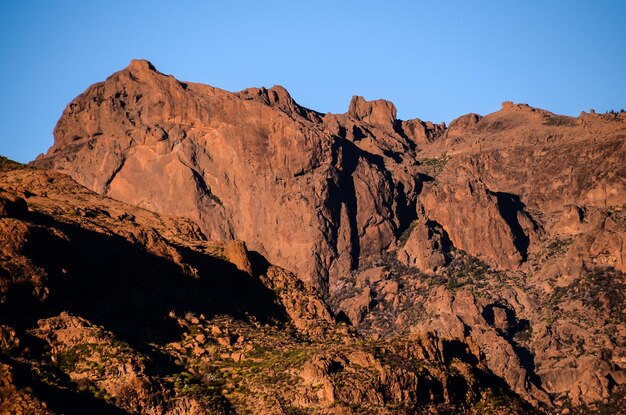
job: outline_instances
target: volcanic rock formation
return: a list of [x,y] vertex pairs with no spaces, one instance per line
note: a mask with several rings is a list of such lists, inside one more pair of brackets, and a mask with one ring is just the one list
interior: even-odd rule
[[[346,114],[321,114],[298,105],[283,87],[253,88],[234,93],[161,75],[148,61],[133,61],[128,67],[91,87],[69,104],[58,123],[53,147],[32,165],[63,172],[94,192],[158,213],[191,219],[209,240],[242,240],[225,245],[224,254],[245,274],[253,273],[254,264],[242,255],[247,249],[290,271],[362,335],[383,341],[393,337],[429,333],[467,350],[517,394],[544,412],[614,399],[625,385],[626,327],[624,296],[626,261],[626,114],[581,114],[578,118],[559,115],[523,104],[504,103],[501,110],[487,115],[467,114],[446,125],[418,120],[398,120],[392,102],[353,97]],[[305,367],[304,380],[321,387],[316,403],[338,399],[323,375],[350,364],[350,359],[330,361],[322,356]],[[399,389],[409,391],[413,381],[404,377]]]

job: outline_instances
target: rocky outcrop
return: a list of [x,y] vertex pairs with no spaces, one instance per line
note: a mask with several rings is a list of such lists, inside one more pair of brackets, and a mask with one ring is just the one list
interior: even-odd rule
[[228,261],[234,264],[241,271],[251,274],[253,272],[249,254],[246,247],[245,242],[241,241],[229,241],[224,244],[224,255]]
[[421,198],[426,217],[441,225],[449,237],[452,245],[483,260],[494,268],[507,269],[515,269],[527,259],[529,246],[537,237],[538,227],[524,210],[524,206],[516,195],[490,191],[480,179],[474,178],[464,170],[444,173],[453,177],[442,177],[441,181],[429,187]]
[[396,120],[396,115],[397,111],[393,103],[384,100],[366,101],[362,96],[354,96],[349,104],[348,115],[356,120],[375,126],[383,128],[387,128],[392,127]]
[[0,362],[0,407],[3,414],[26,413],[35,413],[45,415],[51,415],[55,413],[50,411],[45,403],[40,400],[29,390],[18,389],[15,384],[14,373],[11,366]]
[[449,263],[449,251],[451,247],[451,242],[445,230],[436,221],[426,221],[422,215],[418,220],[414,221],[409,228],[405,232],[409,233],[404,243],[398,250],[398,259],[406,265],[419,269],[427,273],[432,273]]
[[[210,238],[246,240],[250,248],[297,274],[302,279],[325,290],[337,280],[392,245],[415,217],[418,196],[429,220],[437,221],[448,234],[453,245],[501,269],[515,268],[525,262],[537,238],[537,224],[527,208],[551,212],[573,203],[598,207],[623,205],[624,172],[619,161],[624,159],[623,120],[586,119],[584,130],[574,118],[563,117],[524,105],[504,103],[502,111],[483,117],[471,113],[454,121],[449,128],[418,120],[397,121],[395,107],[388,101],[354,97],[346,114],[320,114],[299,106],[283,87],[252,89],[231,93],[199,84],[183,83],[160,73],[147,61],[133,61],[128,67],[87,90],[67,107],[55,130],[55,145],[34,164],[66,171],[79,182],[100,193],[156,211],[190,217],[199,223]],[[429,175],[438,179],[422,197],[420,192]]]
[[455,338],[465,342],[468,335],[472,339],[469,343],[477,346],[477,350],[484,354],[489,368],[498,376],[504,378],[514,391],[523,396],[528,400],[548,404],[550,399],[547,393],[538,385],[533,383],[531,375],[527,370],[514,349],[515,345],[506,340],[506,331],[515,326],[516,321],[509,321],[507,314],[508,310],[499,306],[478,304],[470,291],[462,290],[453,297],[450,292],[441,287],[431,292],[425,306],[426,312],[434,316],[432,320],[423,322],[422,330],[428,329],[435,330],[443,337]]
[[278,267],[270,266],[261,278],[266,285],[275,292],[282,303],[293,324],[296,329],[310,337],[318,339],[323,338],[325,334],[332,330],[336,321],[328,306],[317,295],[313,294],[314,290],[308,286],[291,273]]

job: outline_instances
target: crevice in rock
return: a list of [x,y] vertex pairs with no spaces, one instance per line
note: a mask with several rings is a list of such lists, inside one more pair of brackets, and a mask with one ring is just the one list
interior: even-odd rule
[[104,188],[103,194],[108,194],[110,187],[111,184],[115,178],[125,165],[126,159],[125,157],[122,157],[118,165],[112,172],[110,176],[105,183]]
[[477,358],[469,352],[469,349],[467,344],[459,340],[448,340],[443,342],[442,346],[443,346],[442,354],[446,363],[450,362],[454,359],[458,359],[463,362],[473,365],[477,364],[478,362]]
[[[424,183],[435,180],[431,177],[420,173],[415,176],[414,190],[410,196],[406,190],[404,183],[401,182],[395,183],[395,198],[396,204],[395,215],[398,221],[398,227],[396,237],[399,238],[411,227],[413,222],[418,219],[417,204],[417,198],[422,192]],[[434,222],[439,226],[441,226],[438,223]]]
[[393,128],[394,132],[400,136],[408,145],[411,152],[414,152],[417,147],[417,144],[410,138],[408,136],[405,132],[402,125],[403,121],[401,120],[396,119],[393,124]]
[[333,155],[333,163],[337,168],[337,176],[335,180],[329,180],[328,205],[332,213],[333,221],[336,225],[332,227],[331,231],[330,240],[336,250],[339,228],[344,224],[341,224],[341,210],[342,204],[346,206],[349,230],[350,250],[350,269],[357,269],[359,265],[360,249],[360,241],[358,231],[357,215],[358,209],[356,191],[353,174],[356,169],[363,154],[354,144],[347,140],[337,138],[334,144]]
[[[406,230],[407,230],[412,222],[417,219],[416,200],[417,199],[409,200],[405,188],[404,184],[400,182],[395,186],[396,202],[397,207],[395,213],[399,223],[397,237],[399,237]],[[421,191],[421,183],[419,187]]]
[[362,139],[367,137],[367,136],[357,125],[353,125],[352,130],[352,136],[353,134],[354,141],[358,141]]
[[[514,310],[502,304],[495,304],[487,305],[482,312],[483,317],[487,323],[495,328],[499,335],[503,337],[512,347],[520,362],[520,366],[526,370],[528,380],[540,389],[542,384],[541,379],[535,372],[535,363],[533,353],[516,339],[516,334],[531,331],[530,321],[526,319],[518,319]],[[498,329],[494,309],[501,309],[505,312],[507,325],[507,328],[499,328]]]
[[359,267],[360,247],[360,243],[358,231],[357,215],[358,209],[356,193],[353,174],[357,167],[359,162],[359,155],[352,146],[348,145],[343,147],[344,167],[341,173],[339,181],[339,190],[343,195],[342,202],[346,205],[349,221],[350,230],[351,254],[352,259],[351,268],[355,269]]
[[519,196],[514,194],[502,192],[490,192],[489,193],[497,198],[497,205],[501,215],[510,228],[513,236],[513,243],[519,253],[520,253],[522,262],[525,262],[528,258],[528,248],[530,244],[530,239],[525,233],[517,218],[518,212],[524,212],[525,206],[521,201]]
[[400,154],[401,153],[399,153],[384,149],[383,152],[384,155],[389,158],[393,159],[395,162],[400,164],[403,160]]
[[213,193],[206,183],[203,177],[194,169],[190,169],[192,173],[197,186],[201,191],[204,195],[216,204],[222,206],[223,204],[220,198]]
[[453,247],[453,244],[447,232],[439,222],[432,220],[427,220],[426,223],[429,229],[429,239],[433,239],[433,236],[436,234],[440,235],[439,242],[441,251],[443,252],[446,258],[446,265],[450,264],[450,253]]

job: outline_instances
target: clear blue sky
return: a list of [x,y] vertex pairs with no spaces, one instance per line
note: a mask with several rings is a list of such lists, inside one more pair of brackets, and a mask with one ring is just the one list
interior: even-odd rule
[[345,1],[109,1],[49,1],[3,0],[0,4],[0,118],[1,124],[0,153],[25,163],[46,150],[53,142],[52,131],[66,104],[88,87],[127,65],[132,58],[147,58],[162,72],[172,74],[182,80],[206,83],[232,91],[254,86],[284,85],[301,105],[323,112],[346,112],[352,95],[363,95],[367,99],[386,98],[395,103],[399,117],[448,122],[466,112],[488,113],[499,109],[501,102],[509,99],[573,116],[592,107],[599,111],[626,107],[626,1]]

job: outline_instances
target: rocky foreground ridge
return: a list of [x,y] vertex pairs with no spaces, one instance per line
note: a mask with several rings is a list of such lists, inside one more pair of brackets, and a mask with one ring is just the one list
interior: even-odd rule
[[[282,87],[251,89],[233,93],[163,75],[146,61],[133,61],[127,68],[94,85],[69,104],[55,129],[55,145],[32,164],[40,169],[12,169],[0,181],[8,199],[22,206],[22,216],[2,220],[56,235],[67,242],[48,260],[67,272],[66,258],[76,262],[73,280],[38,257],[44,249],[29,238],[5,253],[2,316],[6,316],[7,338],[41,342],[56,351],[29,357],[32,347],[14,346],[5,368],[39,382],[32,365],[45,364],[67,376],[62,387],[72,391],[82,388],[86,406],[104,403],[127,412],[204,411],[215,403],[217,412],[318,413],[446,413],[499,411],[560,413],[619,412],[626,380],[625,270],[626,208],[626,114],[582,114],[577,118],[558,115],[523,104],[504,103],[500,111],[484,116],[469,113],[446,126],[418,120],[398,121],[393,103],[353,97],[346,114],[321,114],[298,105]],[[118,390],[105,387],[117,373],[86,381],[55,357],[68,341],[63,330],[77,331],[71,347],[88,344],[94,324],[100,337],[123,342],[147,361],[165,360],[176,366],[146,365],[140,374],[153,383],[142,401],[125,401]],[[133,261],[124,249],[101,253],[109,237],[164,259],[171,269],[153,264],[153,256]],[[197,388],[194,400],[176,390],[175,371],[181,369]],[[84,301],[90,289],[103,293],[98,313],[88,311],[97,301]],[[221,342],[222,323],[244,338],[238,347],[234,335]],[[77,239],[67,235],[65,223],[88,233]],[[254,355],[258,344],[286,355]],[[195,336],[217,342],[217,352],[198,344]],[[136,346],[128,340],[145,326],[149,331]],[[101,359],[79,355],[77,366]],[[106,199],[82,188],[58,172],[64,173]],[[65,183],[53,197],[44,189]],[[219,372],[219,387],[206,380]],[[130,297],[113,304],[118,291]],[[275,388],[277,372],[286,382]],[[141,229],[148,237],[129,236]],[[199,287],[186,286],[187,277]]]

